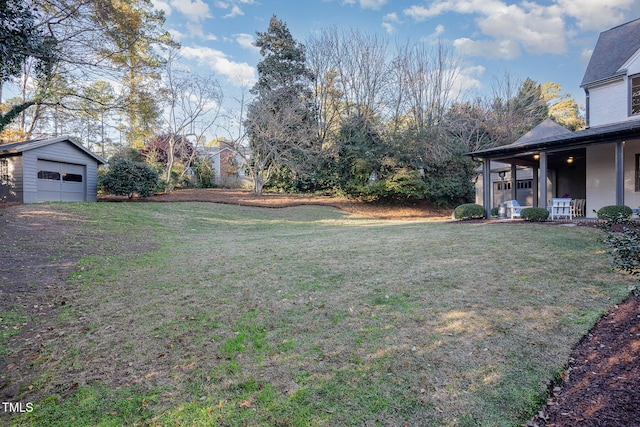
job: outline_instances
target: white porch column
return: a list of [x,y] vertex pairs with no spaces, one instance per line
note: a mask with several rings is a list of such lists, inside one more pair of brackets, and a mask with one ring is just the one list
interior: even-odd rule
[[532,169],[532,196],[533,194],[532,206],[537,207],[539,207],[539,200],[538,193],[539,181],[538,183],[539,170],[537,166],[533,166]]
[[617,141],[615,148],[615,183],[616,205],[624,205],[624,145],[625,145],[624,141]]
[[490,219],[491,215],[491,208],[492,200],[491,193],[492,189],[491,174],[491,163],[490,159],[486,158],[483,161],[483,203],[485,210],[485,217]]
[[540,152],[539,164],[538,185],[539,192],[538,207],[546,209],[547,207],[547,196],[548,192],[547,183],[547,152]]
[[511,199],[513,200],[517,200],[517,168],[515,164],[511,164]]

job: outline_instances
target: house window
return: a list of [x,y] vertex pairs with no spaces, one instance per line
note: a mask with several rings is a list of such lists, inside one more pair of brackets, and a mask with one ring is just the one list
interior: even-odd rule
[[504,189],[502,185],[503,184],[502,182],[498,182],[496,183],[497,187],[497,190],[510,190],[511,188],[511,182],[504,182]]
[[38,179],[45,180],[52,180],[59,181],[60,179],[60,173],[57,172],[40,170],[39,172],[38,170]]
[[636,76],[631,79],[631,114],[633,115],[640,114],[640,76]]
[[520,180],[518,181],[517,182],[517,188],[520,189],[531,189],[532,187],[532,180]]
[[9,168],[8,160],[6,159],[0,159],[0,185],[10,185]]
[[640,154],[636,154],[635,159],[635,190],[636,192],[640,192]]

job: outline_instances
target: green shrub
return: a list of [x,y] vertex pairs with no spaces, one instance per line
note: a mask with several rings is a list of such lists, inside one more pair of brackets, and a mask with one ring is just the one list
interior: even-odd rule
[[611,263],[614,268],[622,270],[633,275],[640,275],[640,231],[636,228],[631,228],[625,227],[622,232],[618,232],[608,231],[603,239],[608,248],[608,252],[613,258]]
[[101,190],[108,194],[119,195],[125,195],[131,198],[136,194],[141,197],[146,197],[152,195],[156,190],[158,183],[158,173],[149,166],[144,163],[136,162],[124,159],[120,159],[109,164],[108,170],[99,183]]
[[497,207],[493,207],[490,212],[490,215],[493,217],[497,217],[499,214],[499,208]]
[[547,209],[535,207],[530,207],[528,208],[523,208],[521,211],[521,218],[533,222],[543,222],[547,220],[549,216],[549,213]]
[[455,208],[454,213],[454,218],[459,220],[480,219],[485,217],[485,210],[483,206],[473,203],[469,203],[467,204],[462,204]]
[[620,223],[624,222],[630,218],[633,212],[631,208],[627,206],[623,205],[609,205],[611,206],[606,206],[597,211],[597,217],[602,220],[609,221],[616,223],[620,222]]

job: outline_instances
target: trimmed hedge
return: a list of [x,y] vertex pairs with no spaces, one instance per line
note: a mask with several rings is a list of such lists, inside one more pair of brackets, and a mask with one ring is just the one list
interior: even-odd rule
[[530,207],[528,208],[523,208],[521,211],[521,218],[533,222],[543,222],[547,220],[549,216],[549,213],[547,209],[535,207]]
[[618,222],[623,222],[629,219],[633,213],[632,209],[625,205],[612,205],[603,207],[597,211],[597,215],[598,219],[609,221]]
[[467,204],[462,204],[455,208],[454,213],[454,218],[459,220],[480,219],[485,218],[485,210],[483,206],[473,203],[469,203]]

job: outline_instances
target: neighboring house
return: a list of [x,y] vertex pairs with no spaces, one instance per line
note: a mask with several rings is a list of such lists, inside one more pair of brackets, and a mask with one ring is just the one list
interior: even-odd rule
[[214,171],[216,186],[225,187],[237,188],[246,186],[250,184],[249,178],[245,174],[244,159],[228,142],[221,141],[217,147],[202,147],[198,149],[198,156],[209,160]]
[[[567,195],[575,199],[586,199],[586,217],[595,217],[595,211],[606,205],[626,205],[635,209],[640,207],[640,18],[601,33],[587,68],[581,85],[586,93],[587,128],[581,131],[571,132],[548,120],[512,144],[470,153],[473,157],[483,161],[482,175],[478,182],[492,182],[492,173],[496,162],[507,164],[511,193],[506,199],[518,199],[519,203],[546,208],[550,199]],[[519,168],[525,168],[531,171],[532,187],[532,203],[519,199],[516,193],[519,177]],[[487,213],[495,206],[494,185],[481,187],[481,199]]]
[[61,137],[52,139],[34,140],[0,145],[0,202],[21,202],[26,203],[56,201],[97,201],[97,170],[98,166],[105,163],[101,158],[95,155],[76,141],[68,137]]

